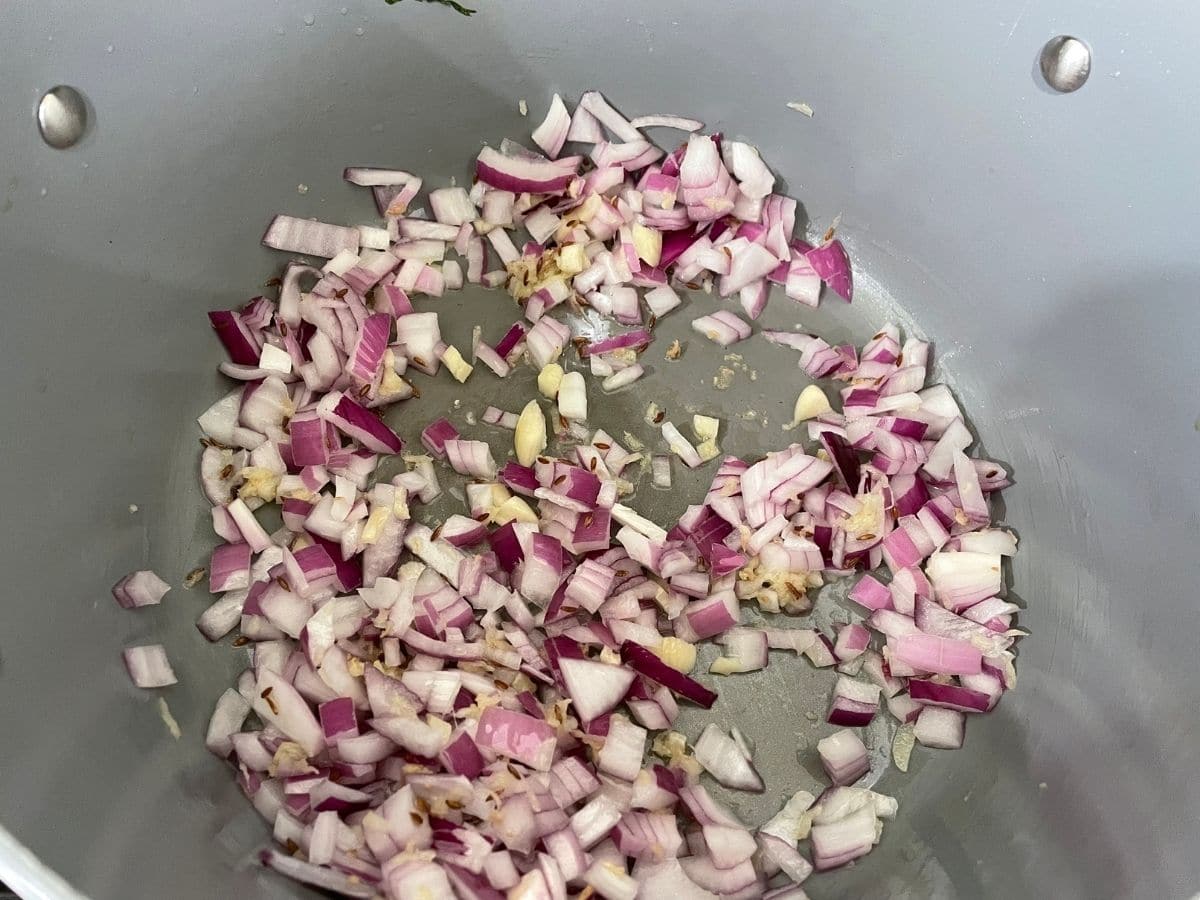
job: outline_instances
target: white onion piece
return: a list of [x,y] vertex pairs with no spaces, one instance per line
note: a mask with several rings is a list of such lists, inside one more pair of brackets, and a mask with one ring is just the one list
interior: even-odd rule
[[138,688],[151,688],[164,687],[177,683],[177,679],[166,655],[165,648],[159,644],[155,644],[126,648],[123,652],[124,662],[130,678]]
[[651,460],[652,479],[655,486],[663,488],[670,488],[672,483],[670,459],[668,456],[656,455]]
[[537,145],[542,148],[551,159],[555,159],[559,154],[566,139],[571,125],[571,117],[559,94],[554,94],[545,119],[532,134],[532,138]]
[[599,92],[591,91],[583,93],[580,102],[580,106],[586,109],[607,128],[615,135],[624,141],[637,141],[642,139],[641,133],[613,108]]
[[750,337],[751,327],[735,314],[726,310],[721,310],[713,314],[695,319],[692,323],[693,330],[721,346],[727,346]]
[[914,738],[923,746],[941,749],[956,749],[962,746],[964,738],[965,717],[963,713],[955,710],[927,706],[922,708],[914,726]]
[[232,735],[238,733],[250,711],[251,705],[237,690],[230,688],[225,691],[218,700],[208,726],[205,743],[207,748],[216,755],[223,757],[228,756],[233,750]]
[[671,115],[648,115],[636,117],[629,122],[636,129],[655,127],[664,127],[688,132],[701,130],[704,126],[702,121]]
[[770,194],[774,183],[774,177],[763,162],[756,148],[742,142],[733,141],[726,143],[725,154],[731,173],[739,182],[740,190],[747,196],[753,198],[763,198]]
[[678,456],[690,468],[694,468],[702,464],[702,460],[696,450],[672,422],[664,422],[661,427],[661,432],[670,450]]
[[602,389],[606,392],[613,392],[629,385],[641,378],[646,372],[640,364],[635,364],[619,371],[605,378],[602,383]]
[[582,374],[578,372],[567,372],[561,380],[556,397],[559,413],[564,419],[573,420],[583,420],[587,418],[587,411],[588,407],[585,382]]
[[754,767],[752,762],[732,738],[725,734],[714,724],[709,723],[695,744],[695,758],[714,778],[717,782],[727,787],[754,792],[762,792],[766,787]]
[[855,733],[847,729],[843,729],[819,741],[817,747],[822,766],[835,784],[842,785],[851,784],[869,770],[869,759],[865,745]]

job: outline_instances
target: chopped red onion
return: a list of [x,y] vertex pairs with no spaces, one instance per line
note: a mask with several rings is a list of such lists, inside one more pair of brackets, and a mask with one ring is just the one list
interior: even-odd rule
[[963,552],[940,552],[931,556],[926,567],[926,573],[939,602],[953,611],[959,611],[999,593],[1002,585],[1001,559],[999,554]]
[[[987,712],[993,704],[992,684],[987,692],[975,690],[965,685],[946,684],[936,681],[917,678],[908,679],[909,697],[922,705],[934,706],[971,713]],[[985,673],[979,673],[975,676],[964,674],[963,678],[979,677]]]
[[646,729],[632,723],[625,717],[618,714],[611,717],[604,743],[598,755],[598,767],[601,772],[631,783],[640,771],[645,750],[648,733]]
[[676,426],[670,422],[664,422],[661,427],[662,435],[671,451],[677,455],[690,469],[702,465],[703,461],[692,444],[681,434]]
[[447,439],[444,443],[447,460],[452,468],[461,474],[477,477],[489,481],[495,478],[497,469],[489,447],[486,442],[456,439]]
[[940,749],[956,749],[961,747],[964,739],[965,719],[963,713],[955,710],[926,706],[918,714],[914,728],[915,739],[924,746]]
[[349,167],[344,170],[343,176],[346,181],[359,186],[378,186],[407,185],[415,181],[419,189],[421,181],[407,172],[399,170],[365,167]]
[[636,129],[655,127],[671,128],[688,132],[697,131],[703,128],[703,123],[698,120],[672,115],[648,115],[636,117],[630,121],[631,126]]
[[165,649],[161,644],[127,647],[123,652],[123,658],[128,674],[134,685],[140,688],[153,688],[164,687],[177,683],[177,678],[166,655]]
[[490,707],[480,716],[476,740],[479,746],[523,763],[538,771],[549,771],[552,764],[555,745],[555,730],[545,722],[528,715],[501,709],[497,707]]
[[871,809],[863,807],[836,821],[813,826],[810,833],[813,849],[813,860],[815,868],[819,871],[835,868],[864,855],[870,851],[878,837],[878,820]]
[[357,254],[359,246],[359,235],[356,229],[278,214],[271,222],[263,236],[262,243],[269,247],[305,256],[332,258],[344,249]]
[[714,220],[732,211],[737,188],[721,160],[717,141],[709,136],[691,134],[679,171],[683,199],[687,206],[689,215],[694,221],[703,222]]
[[243,606],[248,590],[240,590],[224,595],[201,614],[196,624],[198,629],[210,641],[218,641],[237,626],[241,618]]
[[653,339],[650,333],[642,329],[623,333],[590,343],[586,348],[586,355],[599,355],[629,348],[636,349],[644,349]]
[[621,646],[621,654],[623,661],[639,673],[706,708],[710,708],[715,701],[717,695],[689,677],[666,665],[650,650],[631,641],[625,641]]
[[825,284],[849,303],[852,299],[853,291],[852,272],[849,258],[840,240],[831,240],[819,247],[808,250],[805,255],[809,264]]
[[877,712],[880,689],[878,685],[865,683],[843,676],[838,679],[835,687],[832,702],[827,718],[831,724],[853,726],[866,726]]
[[359,441],[368,449],[378,453],[400,453],[403,449],[403,441],[371,412],[340,392],[332,391],[317,406],[317,414],[321,419],[330,422],[346,435]]
[[[642,139],[642,135],[634,126],[612,107],[600,93],[595,91],[589,91],[581,95],[580,106],[588,111],[605,127],[616,136],[625,141],[636,141]],[[570,140],[586,140],[583,138],[571,137]]]
[[574,175],[574,170],[565,170],[558,164],[505,156],[493,148],[486,147],[480,152],[476,166],[476,176],[480,181],[498,189],[516,192],[545,193],[558,193],[565,190]]
[[908,666],[914,670],[933,673],[959,675],[977,674],[981,671],[982,655],[979,649],[967,641],[918,633],[888,639],[890,659]]
[[460,438],[460,433],[448,420],[443,417],[431,423],[421,432],[421,443],[431,454],[440,459],[446,459],[446,452],[445,445],[448,440],[456,440]]
[[861,739],[853,732],[843,729],[817,742],[817,748],[822,766],[835,785],[850,785],[869,770],[869,760],[867,750]]
[[714,342],[724,347],[745,339],[751,335],[751,327],[732,312],[725,310],[720,310],[715,313],[698,318],[692,321],[693,330]]
[[[124,577],[113,586],[112,591],[113,597],[121,607],[128,609],[159,604],[166,593],[170,590],[170,586],[152,571],[142,570],[130,574]],[[249,561],[247,556],[247,577]]]
[[[688,675],[697,641],[716,638],[725,648],[712,673],[752,672],[767,665],[769,648],[789,649],[839,673],[828,717],[833,724],[866,725],[886,695],[889,711],[929,747],[961,745],[966,713],[987,712],[1014,683],[1012,618],[1000,562],[1017,548],[1011,533],[990,528],[989,495],[1009,483],[1004,466],[966,454],[974,439],[952,394],[942,385],[927,386],[930,345],[886,324],[861,350],[808,335],[766,331],[766,339],[796,349],[806,375],[845,380],[841,410],[796,411],[823,452],[811,457],[798,443],[754,460],[723,459],[705,496],[667,531],[620,501],[635,454],[581,424],[588,411],[582,372],[569,372],[557,386],[566,459],[523,432],[517,415],[488,406],[482,424],[512,428],[519,458],[498,472],[488,445],[439,418],[420,433],[424,449],[466,477],[466,515],[450,510],[426,527],[412,507],[442,495],[434,459],[417,455],[388,483],[377,474],[404,445],[377,413],[420,392],[401,377],[409,370],[464,379],[479,360],[501,378],[525,361],[542,370],[574,342],[607,392],[647,375],[636,355],[650,344],[656,321],[682,303],[672,284],[712,283],[756,319],[774,282],[794,301],[816,306],[822,282],[848,300],[853,292],[849,258],[838,240],[814,247],[794,234],[797,210],[752,145],[697,133],[666,157],[638,129],[646,126],[699,132],[702,123],[667,115],[627,119],[593,91],[571,113],[557,94],[532,140],[550,159],[508,140],[479,154],[474,185],[431,190],[428,209],[408,214],[422,181],[401,170],[348,168],[346,180],[371,188],[384,222],[350,228],[277,216],[265,243],[329,260],[321,270],[290,263],[276,304],[265,297],[209,317],[229,357],[220,370],[244,384],[202,414],[201,480],[221,539],[209,565],[210,589],[223,594],[196,623],[210,641],[241,625],[241,640],[255,642],[254,665],[218,703],[206,739],[212,751],[237,760],[243,789],[301,858],[268,851],[265,862],[310,885],[358,896],[561,896],[585,883],[602,896],[759,896],[777,871],[797,882],[868,853],[896,805],[886,797],[843,786],[792,804],[755,836],[687,777],[695,760],[643,768],[649,733],[673,727],[677,694],[709,708],[716,695]],[[437,312],[415,312],[410,293],[435,297],[468,281],[510,289],[523,316],[493,348],[475,331],[468,360],[443,340]],[[810,586],[884,565],[883,580],[863,573],[848,596],[871,615],[831,630],[740,627],[740,601],[755,599],[763,612],[808,612]],[[728,786],[761,791],[744,737],[707,726],[696,744],[696,760]],[[868,757],[855,735],[840,731],[817,749],[836,786],[861,778]],[[692,468],[718,453],[706,424],[697,449],[670,420],[661,422],[664,442]],[[724,308],[692,324],[725,346],[752,335],[746,321]],[[167,585],[135,572],[113,590],[122,606],[158,602]],[[588,305],[589,331],[575,334],[554,309]],[[670,457],[653,454],[647,463],[655,486],[671,486]],[[285,527],[268,534],[254,510],[277,503]],[[675,813],[679,800],[699,827],[688,834],[686,851]],[[589,157],[558,158],[567,139],[593,144]],[[795,846],[811,818],[812,865]],[[593,326],[596,316],[634,327],[621,334]],[[168,684],[169,664],[134,677]],[[265,729],[241,732],[251,703]]]
[[760,244],[750,242],[743,238],[738,238],[725,246],[731,256],[729,272],[721,277],[719,285],[720,296],[728,296],[769,275],[777,266],[779,262],[773,254]]
[[207,317],[234,364],[257,367],[261,352],[260,343],[253,332],[235,310],[209,312]]
[[[536,368],[540,370],[560,357],[570,335],[567,327],[549,317],[542,317],[525,336],[525,343],[531,360]],[[498,346],[497,352],[504,354]]]
[[210,592],[217,593],[248,588],[250,584],[250,575],[252,550],[248,543],[240,542],[229,544],[222,544],[215,548],[210,561],[209,576]]
[[222,758],[229,756],[233,751],[233,735],[239,733],[251,709],[250,703],[235,688],[228,688],[217,701],[206,732],[205,745],[209,751]]
[[599,121],[584,105],[580,104],[576,108],[572,115],[571,121],[566,140],[588,143],[598,143],[604,139],[603,131]]
[[551,159],[555,159],[560,152],[564,143],[567,139],[571,124],[571,116],[561,98],[558,94],[554,94],[552,99],[550,108],[543,122],[532,132],[532,139]]
[[621,702],[636,676],[634,672],[622,667],[593,660],[560,658],[558,666],[565,687],[582,721],[587,723],[611,711]]
[[695,758],[714,778],[717,782],[727,787],[753,792],[762,792],[766,787],[749,757],[732,738],[725,734],[714,724],[709,723],[695,744]]
[[356,875],[325,866],[314,864],[274,849],[267,849],[262,852],[261,857],[263,864],[297,881],[349,897],[368,898],[377,893],[375,886]]
[[655,455],[651,461],[651,468],[653,484],[657,487],[666,488],[670,488],[672,484],[670,457],[661,455]]
[[868,648],[870,640],[870,632],[864,626],[857,624],[848,624],[839,627],[837,631],[837,638],[834,648],[834,653],[840,661],[844,662],[858,658]]
[[[460,187],[448,187],[434,190],[429,193],[429,204],[437,222],[451,226],[461,226],[472,222],[477,216],[475,205],[466,191]],[[407,234],[402,220],[401,235],[412,238],[423,236],[415,234]]]
[[768,660],[768,642],[766,634],[759,629],[735,628],[719,636],[718,640],[724,647],[724,655],[715,661],[710,669],[713,673],[728,674],[755,671],[766,667]]

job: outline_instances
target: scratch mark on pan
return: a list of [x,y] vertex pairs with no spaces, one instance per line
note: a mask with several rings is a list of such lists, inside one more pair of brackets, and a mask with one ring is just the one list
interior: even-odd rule
[[1026,2],[1019,13],[1008,35],[1008,39],[1011,40],[1029,6],[1029,2]]
[[1018,409],[1006,410],[999,415],[1006,421],[1013,421],[1022,419],[1041,414],[1042,411],[1040,407],[1027,407]]

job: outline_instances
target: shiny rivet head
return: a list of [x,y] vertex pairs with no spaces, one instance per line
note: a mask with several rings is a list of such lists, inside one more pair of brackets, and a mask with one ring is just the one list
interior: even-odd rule
[[57,149],[63,149],[71,147],[81,139],[86,130],[88,118],[86,102],[78,91],[70,86],[58,85],[47,92],[38,104],[37,113],[38,126],[43,139],[48,145]]
[[1048,85],[1057,92],[1067,93],[1078,90],[1088,79],[1091,68],[1091,51],[1083,41],[1071,36],[1060,35],[1053,38],[1045,44],[1040,55],[1040,69]]

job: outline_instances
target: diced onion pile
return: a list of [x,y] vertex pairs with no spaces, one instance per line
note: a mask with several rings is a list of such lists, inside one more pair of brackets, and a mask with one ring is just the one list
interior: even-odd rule
[[[667,531],[625,503],[641,453],[588,426],[587,370],[610,391],[636,380],[657,320],[680,304],[677,288],[713,287],[742,306],[696,319],[694,329],[723,347],[749,338],[774,282],[793,300],[815,307],[823,286],[850,300],[850,260],[833,235],[813,246],[794,234],[796,201],[773,193],[775,179],[752,146],[701,133],[701,123],[664,115],[628,121],[593,91],[571,112],[558,96],[532,137],[541,154],[508,141],[479,153],[474,185],[429,190],[430,218],[413,214],[422,179],[395,169],[347,168],[347,180],[371,189],[384,223],[351,227],[276,216],[263,243],[327,263],[288,262],[276,296],[209,316],[229,357],[220,370],[242,384],[202,414],[201,479],[219,538],[207,575],[217,599],[197,624],[212,642],[239,628],[235,646],[253,645],[253,664],[218,701],[206,738],[275,833],[262,861],[294,879],[347,896],[396,898],[795,897],[811,871],[838,867],[871,851],[896,801],[854,785],[871,767],[859,730],[885,707],[899,724],[895,759],[904,769],[911,746],[960,747],[967,715],[989,711],[1013,684],[1014,603],[1006,601],[1001,559],[1016,552],[1013,534],[990,526],[988,496],[1009,483],[1002,465],[966,454],[974,440],[949,389],[926,383],[930,346],[886,325],[862,349],[795,332],[766,332],[766,339],[795,351],[807,376],[841,382],[839,413],[819,386],[806,388],[795,408],[809,440],[749,461],[719,454],[716,419],[660,423],[662,444],[645,454],[654,485],[671,485],[671,453],[691,467],[714,463],[710,490]],[[710,724],[691,746],[673,727],[682,704],[713,705],[713,679],[691,676],[700,641],[722,645],[712,674],[757,672],[781,649],[838,671],[826,718],[841,729],[816,747],[832,786],[819,796],[799,791],[771,821],[753,830],[708,795],[701,773],[734,790],[765,790],[745,737]],[[519,412],[489,407],[473,435],[433,413],[405,470],[388,482],[373,478],[381,459],[406,450],[379,412],[420,394],[405,375],[501,379],[526,362],[539,370],[538,392]],[[523,314],[510,328],[457,348],[443,342],[437,315],[414,302],[470,283],[507,288]],[[741,603],[799,616],[810,610],[809,590],[866,570],[848,595],[859,608],[830,634],[813,628],[741,626]],[[136,684],[152,688],[175,682],[162,646],[128,648],[125,661]],[[603,339],[582,338],[552,313],[587,306],[628,328]],[[467,479],[464,508],[438,522],[422,522],[422,507],[441,495],[447,467]],[[113,589],[123,607],[157,604],[168,586],[151,573],[137,572]],[[686,143],[668,154],[647,141],[641,125],[689,131]],[[256,512],[276,504],[284,527],[268,533]],[[485,436],[513,441],[512,457],[496,459]],[[591,146],[588,155],[562,155],[566,141]]]

